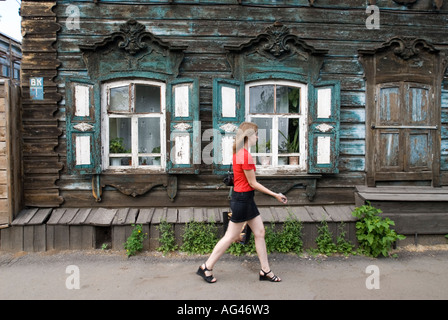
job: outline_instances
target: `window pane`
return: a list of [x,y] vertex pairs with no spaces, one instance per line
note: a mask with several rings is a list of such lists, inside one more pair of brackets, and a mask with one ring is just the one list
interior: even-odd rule
[[430,102],[430,94],[429,89],[416,87],[410,87],[408,91],[409,98],[409,108],[410,108],[412,124],[430,124],[428,115],[430,114],[429,110]]
[[300,88],[284,86],[276,86],[276,93],[277,94],[276,101],[276,113],[293,113],[297,114],[300,113]]
[[263,85],[259,86],[250,87],[249,91],[250,99],[250,113],[274,113],[274,85]]
[[144,154],[153,153],[160,154],[161,150],[160,149],[161,145],[160,132],[160,118],[159,117],[155,118],[138,118],[138,152]]
[[279,148],[278,147],[279,153],[300,153],[299,126],[299,118],[279,118],[278,128],[279,128],[278,136]]
[[109,163],[110,166],[131,166],[132,164],[132,158],[130,157],[111,157]]
[[110,139],[109,150],[111,154],[118,153],[131,153],[131,118],[109,118],[109,127]]
[[160,87],[156,86],[146,85],[140,84],[136,84],[135,87],[136,92],[135,95],[135,113],[149,113],[160,112],[161,108],[160,105],[161,103],[160,98],[161,96]]
[[3,66],[2,69],[2,75],[6,77],[9,77],[9,67],[5,66]]
[[161,166],[161,158],[160,156],[158,157],[144,156],[146,157],[139,157],[139,165],[142,166],[148,165],[157,166]]
[[379,120],[380,124],[401,124],[400,116],[401,117],[400,87],[387,87],[380,89],[380,95],[379,99],[380,101],[380,105]]
[[127,86],[122,87],[111,88],[110,91],[110,103],[109,110],[111,111],[128,112],[130,111],[129,102],[129,87]]
[[268,118],[253,118],[250,120],[258,125],[258,140],[256,146],[254,147],[256,153],[270,153],[271,151],[272,124],[272,119]]

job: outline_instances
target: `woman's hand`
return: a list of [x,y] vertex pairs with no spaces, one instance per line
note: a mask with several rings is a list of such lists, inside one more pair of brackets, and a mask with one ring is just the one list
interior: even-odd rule
[[287,197],[284,195],[280,193],[276,193],[272,191],[265,187],[256,180],[256,178],[254,170],[244,170],[245,175],[250,186],[258,191],[270,195],[274,197],[280,202],[284,204],[287,204]]
[[277,193],[275,196],[276,199],[280,202],[284,204],[287,204],[287,197],[284,195],[280,193]]

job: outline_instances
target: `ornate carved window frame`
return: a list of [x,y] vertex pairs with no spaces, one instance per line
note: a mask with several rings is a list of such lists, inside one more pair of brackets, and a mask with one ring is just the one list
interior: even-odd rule
[[366,177],[367,186],[376,186],[375,169],[374,125],[376,117],[376,92],[378,85],[388,83],[405,81],[430,85],[434,90],[434,114],[438,128],[434,138],[434,154],[432,166],[432,186],[440,186],[440,164],[441,110],[441,88],[443,76],[447,67],[447,56],[446,52],[441,51],[424,39],[412,37],[394,37],[387,41],[377,48],[358,50],[360,62],[364,68],[364,76],[366,83]]

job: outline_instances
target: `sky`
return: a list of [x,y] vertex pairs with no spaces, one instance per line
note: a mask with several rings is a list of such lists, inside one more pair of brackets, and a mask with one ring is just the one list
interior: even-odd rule
[[21,28],[20,23],[21,25],[21,17],[19,16],[20,0],[0,0],[0,32],[7,35],[12,38],[21,42],[22,41]]

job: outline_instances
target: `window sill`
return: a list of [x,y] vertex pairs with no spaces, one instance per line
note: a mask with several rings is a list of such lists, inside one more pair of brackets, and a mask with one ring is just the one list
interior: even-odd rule
[[153,168],[149,169],[137,168],[109,168],[105,170],[104,170],[102,174],[109,175],[119,175],[123,174],[130,175],[163,175],[167,173],[165,169],[163,168]]
[[[112,186],[122,193],[129,196],[136,197],[146,193],[155,187],[162,186],[166,188],[167,194],[171,201],[173,201],[177,194],[177,176],[167,174],[164,172],[152,172],[150,173],[146,170],[142,170],[135,169],[133,170],[124,170],[114,171],[108,170],[95,177],[100,180],[98,184],[101,188],[108,186]],[[97,194],[101,194],[100,190]]]

